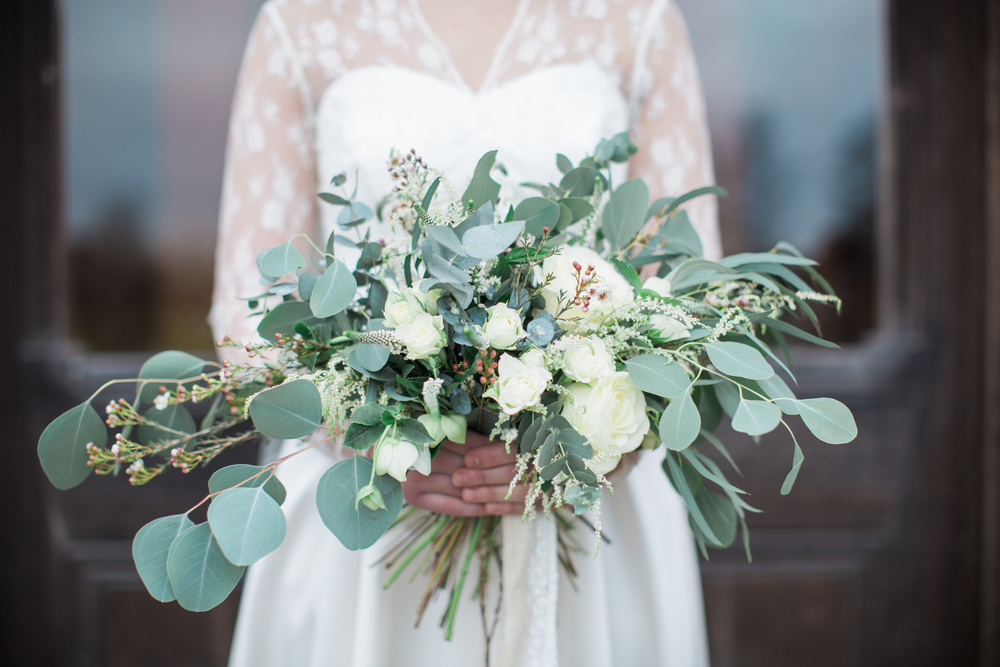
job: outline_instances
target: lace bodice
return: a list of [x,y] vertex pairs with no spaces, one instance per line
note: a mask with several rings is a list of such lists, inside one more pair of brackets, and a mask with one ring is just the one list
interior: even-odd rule
[[[455,65],[457,57],[429,26],[417,0],[273,0],[263,6],[250,36],[233,103],[219,233],[211,324],[218,338],[228,334],[239,340],[253,340],[256,321],[246,319],[247,307],[237,299],[262,292],[254,260],[259,252],[303,231],[319,239],[318,185],[358,155],[343,157],[344,151],[359,152],[358,123],[366,107],[386,117],[385,124],[404,118],[419,129],[436,121],[435,104],[452,94],[479,101],[497,113],[496,119],[517,117],[517,87],[524,93],[533,77],[535,89],[552,89],[542,78],[563,67],[576,77],[558,76],[565,92],[580,92],[579,116],[598,114],[594,127],[612,133],[628,127],[641,151],[630,162],[633,173],[646,179],[654,197],[672,195],[715,182],[702,93],[685,27],[677,7],[667,0],[520,0],[480,85],[469,85]],[[686,207],[710,257],[720,256],[715,200],[701,197]],[[557,128],[552,118],[533,120],[524,112],[524,125],[539,132]],[[358,200],[374,205],[378,181],[369,179]],[[540,169],[554,169],[554,152],[573,148],[553,142]],[[552,180],[548,171],[532,176],[529,163],[517,173],[521,180]],[[410,85],[421,92],[438,85],[438,93],[415,105]],[[574,112],[564,110],[558,130],[574,130]],[[513,99],[513,108],[498,112],[489,96]],[[379,161],[365,158],[364,166],[381,165],[390,146],[384,145]],[[338,122],[338,113],[355,112],[352,123]],[[345,135],[339,144],[329,138],[333,126]],[[359,95],[374,92],[383,96],[367,101]],[[400,69],[421,76],[393,77]],[[465,159],[458,150],[438,151]],[[463,168],[470,174],[476,155]],[[459,166],[431,163],[446,170]]]

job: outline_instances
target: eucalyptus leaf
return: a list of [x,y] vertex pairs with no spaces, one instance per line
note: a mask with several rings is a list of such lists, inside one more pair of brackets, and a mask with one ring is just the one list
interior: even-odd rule
[[318,280],[313,290],[309,304],[313,314],[318,318],[327,318],[341,312],[354,300],[357,289],[357,282],[353,274],[341,260],[335,260]]
[[262,258],[260,268],[269,275],[282,277],[306,266],[306,260],[298,250],[293,246],[293,242],[289,241],[266,252]]
[[560,217],[560,209],[557,203],[543,197],[533,197],[522,200],[515,208],[513,220],[524,221],[524,228],[527,233],[539,238],[543,233],[543,228],[555,229]]
[[662,442],[669,450],[680,451],[691,445],[698,436],[701,428],[701,418],[690,394],[685,391],[678,397],[673,399],[661,415],[659,427],[659,434]]
[[304,301],[308,301],[311,296],[314,287],[318,279],[317,276],[311,273],[305,272],[299,277],[298,286],[299,297]]
[[801,448],[797,442],[794,442],[793,464],[782,485],[780,492],[783,495],[788,495],[791,491],[802,465],[804,458]]
[[215,537],[227,560],[236,565],[250,565],[280,546],[286,531],[285,517],[278,504],[263,488],[241,487],[223,492],[213,500],[208,510],[208,522]]
[[774,376],[774,371],[761,354],[754,348],[742,343],[732,342],[705,343],[705,349],[711,361],[719,371],[728,375],[757,380],[765,379]]
[[571,197],[559,199],[558,203],[566,207],[570,210],[572,217],[572,221],[575,222],[587,217],[593,212],[593,208],[589,201],[583,198]]
[[729,195],[725,190],[717,186],[706,186],[688,192],[672,200],[666,210],[665,215],[669,215],[679,207],[688,201],[700,196],[709,195],[714,195],[725,198]]
[[562,154],[556,154],[556,161],[557,167],[563,174],[567,173],[573,169],[573,163],[569,158]]
[[612,252],[618,252],[634,239],[645,221],[645,215],[649,200],[649,190],[645,183],[642,179],[635,178],[625,182],[613,191],[602,213],[602,228],[605,238],[612,244]]
[[46,427],[39,439],[38,446],[38,455],[43,469],[50,481],[57,489],[66,490],[75,487],[84,481],[93,469],[88,464],[89,455],[85,447],[91,442],[102,449],[107,443],[107,429],[104,421],[93,408],[88,400],[61,415]]
[[368,403],[354,409],[351,414],[351,422],[365,426],[374,426],[383,423],[382,418],[383,413],[387,410],[385,406],[380,405],[376,403]]
[[468,205],[471,201],[473,209],[478,209],[488,202],[496,203],[500,190],[500,184],[493,180],[490,173],[496,159],[497,150],[492,150],[483,155],[478,162],[471,181],[461,198],[463,205]]
[[832,398],[797,399],[793,403],[799,410],[800,415],[807,427],[818,439],[830,444],[844,444],[855,439],[859,432],[852,414],[847,406]]
[[692,519],[701,530],[708,541],[717,546],[722,546],[721,541],[715,535],[704,516],[695,498],[694,492],[690,487],[687,480],[674,455],[667,453],[662,466],[687,507]]
[[799,410],[795,403],[796,398],[794,394],[781,377],[776,373],[771,377],[757,381],[760,387],[769,398],[773,399],[775,403],[782,412],[789,415],[795,415],[799,414]]
[[444,226],[428,226],[424,228],[425,234],[443,247],[457,254],[465,254],[461,241],[452,228]]
[[525,222],[509,222],[494,225],[474,227],[466,232],[462,239],[463,254],[480,259],[489,259],[498,255],[515,242],[525,226]]
[[428,188],[421,202],[421,208],[425,211],[429,211],[434,196],[439,186],[441,180],[438,176],[431,184]]
[[159,387],[164,386],[172,390],[176,388],[177,384],[163,381],[166,380],[194,380],[200,375],[205,364],[204,360],[185,352],[179,351],[164,351],[153,356],[142,365],[138,377],[143,380],[151,380],[139,384],[141,400],[151,403],[160,392]]
[[640,389],[655,395],[664,397],[672,400],[688,392],[691,382],[686,372],[679,364],[659,355],[648,354],[634,357],[625,362],[631,381]]
[[307,380],[294,380],[263,391],[254,397],[250,406],[250,415],[255,426],[264,436],[277,439],[295,439],[305,437],[321,426],[322,418],[322,401],[318,390],[314,384]]
[[565,174],[558,186],[565,191],[572,197],[589,197],[594,194],[595,181],[599,179],[602,183],[602,187],[607,188],[607,179],[598,171],[590,167],[580,166]]
[[727,547],[731,545],[736,538],[737,514],[731,502],[727,498],[703,489],[696,494],[695,499],[706,521],[722,546]]
[[358,451],[364,451],[375,445],[381,437],[387,427],[381,421],[371,426],[358,423],[351,423],[348,427],[344,435],[344,445]]
[[[310,327],[318,323],[319,319],[315,317],[308,303],[304,301],[287,301],[277,305],[264,316],[258,325],[257,332],[265,340],[274,341],[276,333],[285,336],[292,336],[295,332],[294,326],[301,322]],[[316,283],[317,278],[313,277],[312,284]],[[312,274],[303,274],[303,278],[307,275]]]
[[170,546],[181,533],[195,525],[184,513],[159,518],[143,526],[135,536],[132,546],[132,552],[137,571],[147,590],[153,598],[161,602],[169,602],[176,599],[175,595],[167,574],[167,560]]
[[385,367],[390,355],[390,351],[387,347],[377,344],[363,343],[358,345],[355,351],[356,355],[356,360],[369,371],[376,373]]
[[390,526],[398,515],[402,505],[402,491],[399,482],[387,475],[375,476],[374,485],[381,494],[387,509],[370,510],[364,503],[356,502],[358,491],[369,483],[372,473],[372,461],[365,457],[356,455],[331,467],[320,479],[316,496],[317,507],[322,521],[347,549],[356,551],[372,546]]
[[190,611],[208,611],[224,601],[236,586],[246,568],[234,565],[226,559],[213,535],[208,522],[191,527],[180,533],[170,546],[167,561],[167,573],[177,600],[181,607]]
[[159,442],[175,440],[182,437],[194,433],[197,429],[196,423],[190,413],[181,405],[175,403],[168,406],[162,410],[152,407],[144,413],[143,417],[157,424],[141,424],[137,430],[138,439],[142,444],[149,445]]
[[759,436],[774,430],[781,421],[781,410],[775,405],[766,401],[750,400],[742,399],[732,420],[732,426],[734,430],[753,436]]
[[230,488],[240,487],[253,488],[262,487],[279,505],[283,504],[287,494],[286,489],[277,476],[264,467],[246,464],[233,464],[217,470],[211,477],[208,484],[209,492],[215,494]]

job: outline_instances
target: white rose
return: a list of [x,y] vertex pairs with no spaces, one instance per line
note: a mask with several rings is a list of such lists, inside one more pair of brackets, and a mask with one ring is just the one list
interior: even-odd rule
[[668,280],[654,276],[649,278],[643,283],[642,287],[652,291],[664,297],[670,297],[672,293],[671,290],[671,284]]
[[524,409],[537,404],[552,378],[551,374],[544,365],[544,356],[539,350],[530,350],[519,359],[507,354],[501,355],[498,365],[498,380],[496,384],[497,402],[506,414],[513,415]]
[[390,292],[385,305],[384,312],[386,323],[394,329],[412,322],[417,316],[426,312],[425,308],[419,299],[409,290],[403,290]]
[[[586,279],[585,273],[589,265],[593,265],[598,279],[591,287],[595,290],[586,313],[582,310],[582,306],[572,305],[560,316],[560,326],[568,332],[574,331],[579,324],[569,321],[577,318],[600,319],[616,308],[632,302],[634,298],[631,286],[615,269],[612,265],[588,247],[560,247],[559,253],[545,259],[535,274],[540,283],[549,274],[554,279],[540,291],[545,300],[545,310],[554,316],[559,312],[559,292],[565,292],[564,298],[572,300],[577,292],[579,278]],[[574,261],[581,265],[581,271],[575,270]]]
[[430,290],[426,293],[422,292],[418,289],[411,290],[413,295],[418,299],[426,312],[432,315],[439,315],[437,304],[437,300],[443,295],[443,289],[438,288]]
[[577,431],[588,439],[594,450],[594,469],[604,474],[611,471],[617,464],[621,455],[638,449],[651,426],[645,412],[646,403],[643,394],[631,381],[627,372],[616,372],[598,381],[595,386],[576,383],[567,386],[575,402],[564,407],[563,414]]
[[407,348],[407,359],[426,359],[439,354],[447,342],[447,337],[444,331],[442,316],[435,316],[425,313],[421,313],[414,318],[412,322],[401,324],[395,331],[397,336]]
[[569,377],[577,382],[590,384],[615,372],[615,365],[614,360],[608,352],[604,341],[596,337],[587,337],[580,340],[565,351],[563,355],[564,370]]
[[656,333],[658,337],[666,341],[674,341],[689,338],[690,332],[683,322],[670,316],[662,314],[652,314],[649,319],[650,323],[650,330]]
[[[406,481],[406,473],[412,466],[424,475],[429,475],[430,468],[429,448],[423,446],[419,447],[405,440],[398,440],[386,439],[377,445],[374,457],[375,473],[379,475],[387,474],[401,482]],[[426,466],[422,460],[422,458],[426,459]]]
[[522,338],[527,335],[522,326],[521,316],[518,311],[510,308],[506,304],[500,303],[488,308],[489,315],[484,330],[490,346],[496,349],[511,349]]

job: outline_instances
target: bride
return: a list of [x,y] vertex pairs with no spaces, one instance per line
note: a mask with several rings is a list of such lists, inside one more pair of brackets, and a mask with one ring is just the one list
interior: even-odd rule
[[[253,339],[256,323],[237,299],[259,293],[255,255],[301,231],[325,240],[334,223],[315,195],[338,173],[357,174],[358,200],[375,205],[392,187],[384,164],[390,147],[417,149],[426,163],[455,177],[470,176],[479,156],[493,148],[506,169],[503,191],[520,195],[519,182],[559,180],[553,155],[560,150],[576,163],[602,139],[628,128],[640,151],[629,163],[661,197],[714,183],[702,94],[683,20],[670,0],[493,0],[487,3],[438,0],[271,0],[263,6],[250,36],[233,104],[221,214],[212,323],[217,338]],[[422,586],[400,580],[384,592],[381,571],[370,566],[380,551],[348,552],[322,524],[313,501],[318,478],[344,454],[333,447],[315,448],[290,459],[277,470],[289,491],[284,507],[288,524],[284,545],[248,570],[230,660],[231,666],[321,666],[471,665],[481,663],[485,649],[477,602],[461,605],[453,640],[447,643],[431,621],[412,627]],[[578,667],[657,665],[679,667],[709,664],[698,565],[684,506],[660,469],[661,452],[641,456],[633,469],[614,472],[615,496],[605,497],[602,523],[610,541],[595,559],[589,551],[576,557],[578,592],[563,579],[558,594],[558,637],[549,639],[562,664]],[[454,445],[435,460],[431,476],[410,475],[403,492],[410,505],[455,515],[520,514],[524,495],[504,501],[514,462],[501,445],[471,433],[465,446]],[[715,201],[703,196],[686,206],[709,257],[720,256]],[[554,655],[529,655],[510,664],[555,665]],[[392,238],[392,228],[373,221],[373,238]],[[301,443],[275,443],[283,456]],[[434,619],[441,611],[432,606],[425,618]],[[592,544],[585,529],[580,543]]]

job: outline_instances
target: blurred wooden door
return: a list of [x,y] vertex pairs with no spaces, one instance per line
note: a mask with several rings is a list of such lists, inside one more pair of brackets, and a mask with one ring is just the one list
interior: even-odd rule
[[[879,302],[883,317],[873,338],[837,354],[810,351],[797,357],[801,395],[835,395],[853,408],[862,435],[842,448],[805,441],[806,464],[791,498],[776,494],[792,458],[790,442],[778,435],[753,445],[729,436],[756,505],[767,510],[751,522],[755,561],[748,565],[739,551],[714,552],[702,569],[715,667],[769,665],[993,665],[1000,656],[1000,168],[1000,0],[889,0],[889,108],[880,141]],[[140,493],[124,489],[123,480],[94,480],[70,493],[55,493],[46,485],[34,455],[35,439],[45,423],[104,375],[133,372],[137,359],[74,356],[59,337],[63,296],[59,219],[58,18],[53,0],[10,0],[0,6],[0,222],[4,236],[0,248],[5,307],[0,322],[1,503],[4,510],[4,549],[0,550],[3,621],[0,625],[0,658],[4,665],[223,665],[234,615],[233,601],[204,617],[149,600],[131,566],[130,538],[141,524],[171,508],[186,509],[204,488],[204,478],[180,478]]]

